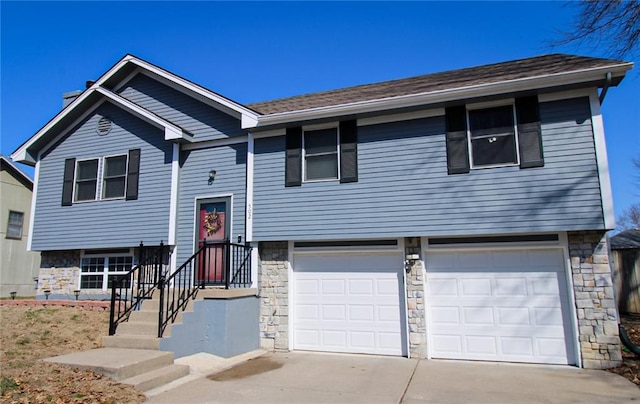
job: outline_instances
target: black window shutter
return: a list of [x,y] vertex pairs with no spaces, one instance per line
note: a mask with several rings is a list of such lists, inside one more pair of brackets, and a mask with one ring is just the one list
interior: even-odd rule
[[468,146],[467,137],[467,128],[466,109],[464,105],[461,106],[451,107],[446,108],[445,112],[446,118],[446,141],[448,174],[454,174],[469,173],[469,167]]
[[69,158],[65,160],[63,183],[62,198],[61,206],[71,206],[73,201],[74,173],[75,175],[75,158]]
[[340,183],[358,182],[357,154],[357,121],[354,120],[340,122]]
[[302,128],[299,127],[286,128],[286,146],[285,169],[285,187],[300,186],[302,182]]
[[531,96],[527,97],[515,98],[517,121],[520,158],[520,168],[528,168],[544,166],[540,120],[539,115],[538,96]]
[[134,200],[138,199],[139,174],[140,160],[140,149],[133,149],[129,151],[128,166],[127,173],[126,200]]

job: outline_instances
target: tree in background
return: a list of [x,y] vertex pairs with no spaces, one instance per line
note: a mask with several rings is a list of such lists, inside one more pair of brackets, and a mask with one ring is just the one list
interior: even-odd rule
[[593,49],[604,50],[611,57],[621,59],[628,57],[634,59],[640,56],[640,0],[602,0],[592,1],[569,2],[569,5],[578,8],[578,14],[574,23],[570,30],[562,33],[563,39],[552,42],[552,46],[563,45],[574,43],[578,45],[585,45]]
[[[634,203],[623,211],[616,221],[616,231],[622,231],[630,229],[640,229],[640,202]],[[632,159],[632,161],[636,169],[636,170],[640,172],[640,157]],[[638,180],[637,185],[638,189],[640,189],[640,175],[635,176]]]

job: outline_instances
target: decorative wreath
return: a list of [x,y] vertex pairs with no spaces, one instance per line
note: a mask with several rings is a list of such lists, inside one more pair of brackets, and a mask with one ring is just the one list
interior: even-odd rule
[[213,211],[207,214],[204,219],[204,224],[203,228],[207,229],[207,236],[210,236],[217,232],[221,227],[221,220],[219,215],[215,209]]

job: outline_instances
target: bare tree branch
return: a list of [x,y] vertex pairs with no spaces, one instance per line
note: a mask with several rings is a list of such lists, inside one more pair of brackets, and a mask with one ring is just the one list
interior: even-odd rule
[[585,46],[593,50],[603,50],[611,57],[620,59],[627,58],[637,58],[640,54],[640,0],[585,0],[578,2],[570,2],[569,6],[577,8],[577,14],[575,22],[569,30],[560,32],[561,38],[550,43],[552,47],[574,43],[580,46]]

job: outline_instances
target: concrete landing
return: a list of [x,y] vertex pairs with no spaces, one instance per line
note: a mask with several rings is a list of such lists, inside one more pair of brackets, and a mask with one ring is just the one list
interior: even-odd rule
[[77,368],[84,369],[89,369],[118,381],[129,378],[166,366],[173,365],[173,354],[169,352],[165,352],[149,350],[111,348],[100,348],[87,351],[68,354],[44,359],[46,361],[66,365]]

